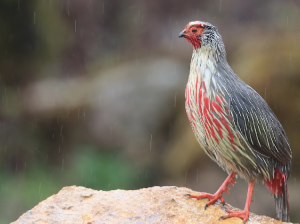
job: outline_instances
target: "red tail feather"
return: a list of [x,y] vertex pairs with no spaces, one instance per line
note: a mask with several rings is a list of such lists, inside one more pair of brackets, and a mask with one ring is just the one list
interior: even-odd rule
[[289,208],[289,195],[287,181],[287,177],[285,173],[281,173],[279,167],[277,167],[274,174],[274,177],[268,181],[264,181],[267,187],[274,196],[275,200],[275,205],[277,217],[280,221],[290,221]]
[[265,181],[266,186],[272,194],[277,195],[283,194],[282,193],[283,189],[283,185],[285,182],[286,181],[285,174],[281,174],[279,168],[280,167],[277,167],[274,174],[274,177],[268,181]]

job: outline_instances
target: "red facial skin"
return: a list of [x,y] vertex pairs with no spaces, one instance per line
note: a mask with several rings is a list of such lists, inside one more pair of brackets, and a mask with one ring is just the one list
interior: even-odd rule
[[184,36],[188,42],[190,42],[195,50],[201,47],[201,43],[200,38],[202,32],[205,26],[201,25],[190,25],[188,24],[182,32],[183,33],[186,35]]

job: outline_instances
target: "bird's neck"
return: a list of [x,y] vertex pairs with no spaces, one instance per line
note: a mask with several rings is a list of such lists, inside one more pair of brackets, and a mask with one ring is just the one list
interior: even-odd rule
[[190,66],[190,73],[189,77],[188,86],[190,88],[198,88],[196,87],[204,88],[203,90],[210,96],[212,92],[212,91],[216,91],[216,79],[219,74],[218,73],[218,66],[220,58],[218,58],[219,53],[217,49],[214,49],[207,47],[202,46],[202,47],[194,50],[193,53]]

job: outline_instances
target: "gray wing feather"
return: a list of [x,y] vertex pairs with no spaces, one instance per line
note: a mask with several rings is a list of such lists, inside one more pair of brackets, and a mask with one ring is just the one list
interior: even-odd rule
[[231,97],[231,103],[230,107],[235,125],[238,130],[248,142],[251,146],[255,153],[259,154],[261,156],[270,157],[275,159],[284,164],[288,163],[292,157],[291,149],[285,131],[277,118],[264,99],[254,90],[249,86],[244,83],[239,83],[239,88],[231,88],[232,92]]

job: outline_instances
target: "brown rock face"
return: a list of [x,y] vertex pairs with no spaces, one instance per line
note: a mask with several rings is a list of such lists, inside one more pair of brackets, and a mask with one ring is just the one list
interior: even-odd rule
[[[50,197],[22,215],[14,224],[39,223],[37,224],[52,223],[89,224],[112,223],[180,223],[184,224],[189,223],[216,223],[220,224],[231,223],[243,223],[241,219],[237,218],[232,218],[225,220],[218,221],[219,217],[226,214],[224,208],[233,209],[228,203],[223,207],[220,203],[210,206],[204,211],[204,207],[208,199],[199,200],[189,199],[183,195],[188,194],[196,194],[198,193],[186,188],[170,187],[155,187],[137,190],[128,191],[124,190],[102,191],[98,191],[82,187],[71,186],[63,188],[59,193]],[[265,216],[259,216],[251,213],[248,224],[255,223],[272,223],[276,224],[281,222]]]

